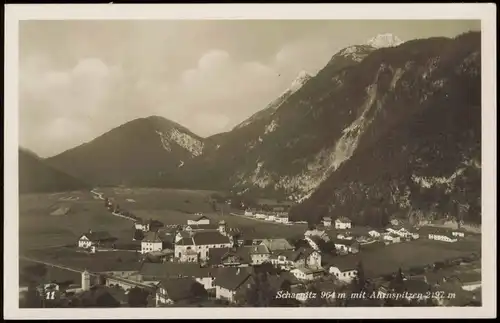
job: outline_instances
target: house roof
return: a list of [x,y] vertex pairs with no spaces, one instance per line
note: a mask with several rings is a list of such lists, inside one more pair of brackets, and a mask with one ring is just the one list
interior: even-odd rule
[[208,254],[208,264],[212,265],[216,265],[221,264],[224,258],[229,255],[233,255],[237,256],[236,252],[231,248],[210,248]]
[[326,221],[330,221],[333,219],[330,217],[323,217],[323,220]]
[[185,245],[183,246],[193,245],[195,244],[194,241],[193,237],[182,237],[177,243],[176,241],[176,245]]
[[176,301],[187,299],[192,296],[192,285],[198,284],[193,278],[187,277],[181,278],[169,278],[160,280],[159,287],[163,288],[166,292],[169,299]]
[[209,220],[209,218],[203,215],[199,217],[194,221],[206,220]]
[[80,238],[80,239],[85,236],[86,237],[91,241],[99,241],[114,240],[115,238],[110,235],[109,232],[105,231],[91,231],[93,232],[84,233]]
[[336,267],[342,272],[356,269],[359,263],[360,259],[357,255],[348,255],[346,256],[339,256],[333,257],[330,263],[328,264],[332,267]]
[[270,254],[270,252],[266,245],[260,244],[261,245],[245,246],[244,246],[239,249],[246,249],[250,255],[253,254]]
[[159,232],[147,232],[142,240],[142,242],[163,242],[163,241],[162,237],[157,233]]
[[323,268],[316,268],[302,267],[298,267],[294,269],[302,272],[306,274],[308,274],[321,273],[325,271]]
[[167,278],[184,277],[197,277],[197,278],[213,276],[215,275],[214,269],[201,267],[196,263],[181,263],[168,262],[164,263],[144,263],[139,273],[145,277],[157,279]]
[[265,245],[270,251],[283,250],[292,250],[295,248],[285,239],[264,239],[261,244]]
[[230,239],[227,237],[223,235],[218,232],[206,231],[202,231],[200,232],[196,232],[194,236],[193,235],[193,240],[196,245],[203,245],[222,244],[226,244],[230,243]]
[[121,292],[116,288],[109,287],[97,285],[98,286],[93,286],[90,290],[82,292],[78,297],[89,306],[96,306],[99,301],[106,299],[106,305],[113,305],[116,307],[118,307],[122,301],[125,294]]
[[335,244],[343,245],[348,246],[349,246],[356,244],[360,244],[354,239],[349,240],[345,239],[335,239],[337,238],[331,240]]
[[216,224],[190,224],[186,226],[186,228],[189,227],[193,230],[216,230],[218,229],[218,225]]
[[237,290],[241,285],[247,281],[251,276],[250,270],[243,268],[220,268],[223,269],[219,271],[214,282],[214,285],[233,291]]
[[351,223],[351,220],[349,218],[345,217],[340,217],[335,220],[336,222]]

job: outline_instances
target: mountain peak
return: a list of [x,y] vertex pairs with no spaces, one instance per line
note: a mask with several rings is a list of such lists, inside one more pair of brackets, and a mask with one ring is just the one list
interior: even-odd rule
[[403,41],[398,37],[390,33],[386,33],[384,34],[380,34],[368,40],[366,44],[376,48],[392,47],[397,46],[403,43]]
[[300,88],[309,80],[313,77],[308,73],[306,71],[302,70],[293,81],[289,90],[290,90],[293,92],[297,91]]

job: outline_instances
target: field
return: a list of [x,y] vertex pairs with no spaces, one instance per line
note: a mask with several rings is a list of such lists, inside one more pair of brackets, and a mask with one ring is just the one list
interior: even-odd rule
[[464,241],[455,243],[451,243],[428,240],[424,238],[415,241],[392,244],[374,249],[366,250],[361,249],[360,253],[354,257],[357,261],[361,260],[365,269],[367,275],[373,277],[383,275],[397,271],[399,267],[406,269],[433,264],[438,261],[469,255],[473,253],[480,253],[480,238],[475,241]]
[[[49,255],[52,251],[40,249],[66,245],[75,245],[80,235],[89,230],[107,230],[122,242],[131,242],[134,230],[132,221],[114,216],[105,209],[103,200],[95,199],[91,192],[71,192],[58,194],[33,194],[20,196],[20,215],[19,220],[20,250],[23,255],[29,251],[54,259],[66,259],[76,265],[88,263],[89,256],[69,254],[65,255],[61,254]],[[202,213],[216,223],[224,219],[229,228],[238,228],[244,233],[242,237],[253,238],[289,238],[302,236],[307,229],[307,225],[287,225],[258,221],[240,216],[231,215],[231,211],[227,205],[218,205],[218,211],[214,212],[210,200],[211,191],[194,191],[163,189],[139,189],[108,188],[95,190],[113,199],[123,208],[144,219],[156,219],[167,225],[176,224],[186,224],[188,219],[195,219],[199,217],[194,213]],[[399,267],[405,268],[429,264],[446,259],[469,254],[473,252],[480,253],[480,235],[470,235],[463,241],[452,243],[430,241],[424,237],[415,241],[364,249],[356,256],[363,261],[368,275],[395,271]],[[49,215],[53,210],[61,206],[70,207],[71,211],[66,215]]]
[[[131,222],[113,216],[104,208],[103,201],[94,199],[90,192],[73,192],[62,194],[32,194],[20,196],[19,215],[19,226],[20,248],[21,251],[39,248],[71,244],[75,244],[82,233],[86,232],[90,229],[95,231],[104,230],[108,230],[118,238],[130,240],[133,233]],[[51,215],[50,213],[55,209],[62,206],[70,207],[71,211],[66,215]],[[79,196],[79,200],[61,200],[61,198]]]
[[[20,252],[24,252],[29,250],[76,244],[78,238],[90,229],[94,231],[104,230],[108,231],[122,242],[130,242],[133,235],[133,222],[128,220],[111,215],[105,208],[102,200],[96,199],[92,193],[84,191],[50,194],[24,194],[20,196],[19,221]],[[243,230],[256,232],[263,237],[291,237],[302,235],[306,229],[305,225],[286,226],[278,224],[266,223],[231,215],[228,205],[218,205],[219,211],[224,206],[224,211],[214,212],[210,200],[211,191],[197,191],[162,189],[147,189],[105,188],[96,190],[118,203],[122,209],[129,211],[138,216],[145,219],[155,219],[167,224],[186,224],[188,219],[195,219],[199,217],[194,213],[202,213],[215,222],[225,220],[229,227],[237,227]],[[70,212],[66,215],[50,215],[58,207],[70,207]]]

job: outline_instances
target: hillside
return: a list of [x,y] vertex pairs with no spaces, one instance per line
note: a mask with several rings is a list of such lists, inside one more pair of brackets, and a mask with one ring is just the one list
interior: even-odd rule
[[[265,118],[252,118],[242,126],[207,139],[213,149],[196,160],[197,166],[192,169],[193,181],[201,185],[217,185],[248,193],[281,195],[303,203],[291,212],[295,219],[313,218],[318,222],[320,217],[327,214],[332,216],[349,215],[364,223],[377,217],[372,214],[399,214],[404,217],[418,209],[427,216],[458,215],[469,221],[480,221],[479,203],[480,193],[480,33],[469,33],[453,39],[435,38],[412,41],[400,44],[392,40],[386,48],[380,39],[376,41],[378,49],[367,45],[351,46],[334,55],[325,67]],[[203,170],[205,176],[195,173],[197,169]]]
[[201,138],[176,123],[161,117],[153,116],[131,121],[108,132],[89,142],[47,159],[49,164],[76,177],[84,178],[95,185],[116,185],[155,186],[158,181],[173,186],[178,185],[177,180],[178,169],[183,167],[185,162],[201,154],[203,150],[203,142]]
[[44,193],[76,190],[90,187],[80,180],[57,170],[51,167],[35,154],[22,148],[19,148],[19,193]]
[[300,203],[290,211],[293,220],[308,219],[317,223],[322,216],[349,216],[358,224],[382,225],[391,214],[406,217],[459,217],[467,221],[480,222],[481,134],[480,33],[472,32],[454,38],[432,38],[404,42],[390,34],[376,36],[364,44],[347,47],[336,53],[317,75],[300,74],[287,91],[261,110],[230,131],[202,139],[181,126],[158,116],[134,120],[92,141],[49,159],[51,165],[96,184],[159,186],[205,189],[222,189],[290,199]]

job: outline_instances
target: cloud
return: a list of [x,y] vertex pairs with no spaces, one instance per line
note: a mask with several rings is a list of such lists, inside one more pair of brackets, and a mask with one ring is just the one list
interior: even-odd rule
[[[21,64],[20,85],[21,121],[20,134],[21,144],[34,150],[42,156],[50,156],[88,141],[132,119],[152,115],[160,115],[179,123],[201,136],[207,136],[228,130],[268,104],[285,90],[300,71],[316,72],[330,57],[328,46],[319,42],[310,41],[303,43],[297,42],[286,45],[267,61],[243,60],[222,49],[214,48],[201,52],[191,66],[165,78],[162,73],[169,70],[176,61],[164,62],[156,55],[151,61],[156,67],[143,68],[144,62],[134,68],[124,67],[119,63],[111,64],[98,57],[81,58],[65,69],[55,68],[42,57],[30,57]],[[135,49],[131,57],[137,57],[141,52]]]

